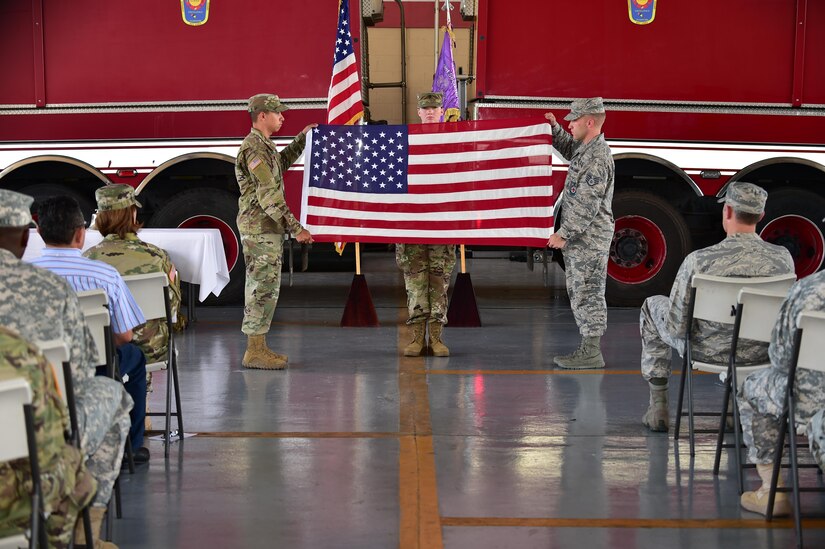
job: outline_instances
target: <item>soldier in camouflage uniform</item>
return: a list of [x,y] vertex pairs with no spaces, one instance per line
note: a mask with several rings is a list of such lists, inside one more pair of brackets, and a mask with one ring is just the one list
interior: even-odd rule
[[825,408],[813,415],[807,427],[806,431],[809,442],[810,451],[821,469],[825,470]]
[[[729,187],[723,200],[722,224],[727,236],[721,243],[690,253],[684,260],[676,276],[669,298],[661,295],[646,299],[640,311],[640,327],[642,343],[641,372],[650,389],[650,405],[641,422],[653,431],[667,432],[669,425],[669,412],[667,394],[668,381],[671,374],[671,350],[675,348],[681,357],[684,353],[691,280],[694,274],[703,274],[728,277],[765,277],[794,273],[793,259],[786,248],[765,242],[755,232],[756,223],[763,217],[767,191],[751,183],[739,182]],[[732,326],[696,319],[693,328],[693,358],[698,361],[717,364],[727,364],[730,350]],[[738,344],[737,363],[741,365],[764,363],[767,359],[767,344],[742,339]]]
[[[396,244],[396,261],[404,276],[408,308],[408,319],[406,323],[413,328],[413,340],[404,349],[404,356],[419,356],[425,347],[425,333],[429,327],[429,346],[434,356],[441,357],[449,356],[449,348],[442,342],[443,327],[447,322],[447,295],[452,271],[456,262],[456,254],[455,245],[424,244]],[[443,114],[443,94],[434,92],[418,94],[418,114],[422,123],[439,123]]]
[[[50,545],[57,547],[68,547],[79,512],[92,501],[98,485],[85,466],[81,451],[65,441],[65,433],[69,428],[69,415],[59,393],[51,366],[34,348],[12,331],[0,326],[0,380],[21,377],[29,382],[33,396],[32,402],[43,497],[43,507],[47,517],[46,526]],[[28,528],[31,511],[31,472],[27,462],[16,461],[0,464],[0,538],[16,530]]]
[[[125,443],[130,427],[129,415],[133,402],[121,383],[107,377],[95,376],[96,348],[93,337],[83,316],[75,293],[63,278],[47,270],[38,268],[20,261],[28,240],[32,197],[0,188],[0,324],[15,330],[29,341],[63,339],[69,347],[76,397],[81,449],[87,460],[85,464],[98,483],[98,490],[93,503],[92,512],[93,529],[99,530],[116,479],[119,474]],[[105,547],[116,547],[112,544],[97,545]]]
[[[775,451],[780,429],[779,417],[783,411],[787,381],[792,359],[794,333],[799,314],[804,311],[825,312],[825,270],[798,281],[790,290],[781,308],[773,330],[769,351],[771,367],[751,374],[745,379],[737,398],[739,404],[744,443],[748,446],[748,459],[756,465],[758,473],[763,482],[759,490],[742,493],[741,504],[745,509],[762,514],[766,514]],[[817,412],[825,407],[825,373],[808,370],[797,370],[796,375],[796,422],[804,426]],[[791,510],[787,494],[777,492],[774,505],[774,516],[788,515]],[[818,435],[823,436],[821,419],[808,425],[808,432],[812,448]]]
[[283,174],[300,156],[305,146],[306,133],[318,124],[309,125],[284,149],[279,153],[270,138],[279,131],[284,121],[282,113],[289,108],[281,103],[277,95],[258,94],[248,100],[248,109],[252,122],[252,129],[241,145],[235,164],[235,172],[240,191],[237,224],[241,237],[246,268],[245,303],[242,331],[249,339],[243,359],[243,367],[263,369],[284,369],[289,357],[271,351],[267,346],[266,339],[279,297],[284,235],[288,231],[301,243],[312,243],[312,236],[297,220],[286,203]]
[[544,115],[552,125],[553,145],[557,152],[569,162],[563,197],[556,209],[563,205],[559,230],[550,237],[547,247],[563,250],[565,262],[566,285],[572,311],[581,335],[580,346],[572,353],[554,357],[555,364],[566,369],[584,369],[603,368],[605,364],[600,348],[600,340],[607,328],[607,314],[605,291],[608,255],[614,231],[614,220],[612,212],[612,201],[614,186],[614,162],[601,130],[606,116],[602,98],[595,98],[575,100],[566,118],[571,133],[565,132],[552,113]]
[[[96,190],[97,212],[95,219],[95,228],[100,231],[105,240],[85,251],[83,255],[88,258],[102,261],[116,268],[122,276],[160,272],[166,273],[169,279],[170,299],[173,317],[180,314],[181,293],[180,281],[175,268],[167,252],[152,244],[140,240],[136,233],[142,226],[137,220],[137,208],[142,206],[136,199],[133,188],[127,185],[107,185]],[[141,326],[133,329],[133,343],[139,347],[146,357],[147,363],[160,362],[166,360],[169,337],[166,322],[160,319],[151,319]],[[152,373],[147,372],[147,393],[152,391],[151,383]],[[151,429],[151,424],[147,416],[146,428]]]

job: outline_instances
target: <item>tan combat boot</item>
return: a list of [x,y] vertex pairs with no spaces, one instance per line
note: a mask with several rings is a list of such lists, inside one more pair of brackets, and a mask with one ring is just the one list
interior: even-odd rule
[[440,357],[449,357],[450,353],[448,347],[443,343],[442,338],[443,323],[437,322],[433,322],[429,324],[429,344],[431,351],[432,349],[433,356]]
[[[118,549],[118,546],[111,542],[101,540],[100,535],[102,528],[102,522],[106,512],[106,507],[101,507],[93,506],[89,508],[92,534],[95,538],[93,547],[96,549]],[[85,530],[83,526],[82,513],[78,518],[76,525],[74,539],[75,546],[80,545],[88,545],[86,541]]]
[[584,338],[582,337],[578,346],[575,350],[567,354],[563,355],[558,355],[554,357],[553,362],[557,364],[574,358],[580,355],[584,346]]
[[582,342],[580,348],[571,355],[570,358],[560,357],[555,357],[554,362],[560,367],[566,369],[599,369],[605,367],[604,359],[600,349],[600,336],[587,336],[582,338]]
[[417,323],[412,325],[413,335],[413,340],[404,348],[403,352],[404,356],[411,357],[419,356],[424,348],[424,343],[426,324],[424,323]]
[[264,334],[259,335],[252,335],[248,336],[248,345],[242,361],[244,367],[255,369],[280,370],[286,368],[287,364],[286,360],[281,360],[267,348]]
[[[769,494],[773,469],[773,463],[767,464],[757,464],[756,469],[763,483],[758,490],[743,493],[740,499],[741,506],[749,511],[767,516]],[[788,516],[791,512],[790,502],[786,493],[778,492],[775,495],[773,514],[774,517],[779,517]],[[777,487],[784,486],[781,473],[777,482]]]
[[669,427],[668,386],[666,382],[661,385],[649,383],[650,395],[650,402],[649,407],[642,419],[642,423],[652,431],[657,432],[667,432]]

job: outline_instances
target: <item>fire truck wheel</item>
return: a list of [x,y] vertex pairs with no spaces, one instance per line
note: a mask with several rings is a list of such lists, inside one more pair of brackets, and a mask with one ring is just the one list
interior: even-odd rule
[[613,203],[613,210],[616,226],[609,253],[606,297],[609,304],[617,306],[639,306],[647,296],[657,294],[668,294],[681,262],[691,249],[691,238],[689,229],[682,215],[664,199],[641,190],[629,190],[616,193]]
[[244,283],[244,265],[240,237],[237,230],[236,221],[238,209],[237,196],[227,191],[216,189],[191,189],[175,195],[148,220],[147,227],[215,228],[221,232],[227,264],[230,274],[230,281],[218,297],[210,296],[205,303],[225,305],[241,303],[243,299]]
[[86,220],[89,221],[96,207],[93,199],[72,190],[63,185],[51,183],[43,183],[28,186],[21,188],[18,192],[34,197],[35,201],[33,206],[35,213],[38,204],[44,199],[49,197],[61,195],[66,196],[70,196],[77,201]]
[[783,189],[770,192],[766,205],[765,218],[757,225],[757,231],[764,240],[787,247],[794,259],[797,277],[801,278],[816,272],[822,267],[825,247],[825,198],[813,192],[800,189]]

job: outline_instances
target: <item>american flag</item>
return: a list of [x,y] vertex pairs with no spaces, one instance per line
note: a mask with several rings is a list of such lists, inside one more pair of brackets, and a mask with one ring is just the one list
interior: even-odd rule
[[306,146],[301,221],[317,241],[355,240],[363,242],[514,245],[544,247],[552,231],[553,195],[551,183],[551,127],[544,121],[511,119],[433,124],[365,126],[320,126],[311,132]]
[[339,1],[339,12],[334,55],[334,61],[328,97],[328,116],[327,123],[332,124],[353,124],[363,117],[363,106],[361,96],[361,85],[358,75],[357,67],[350,30],[349,17],[349,0]]

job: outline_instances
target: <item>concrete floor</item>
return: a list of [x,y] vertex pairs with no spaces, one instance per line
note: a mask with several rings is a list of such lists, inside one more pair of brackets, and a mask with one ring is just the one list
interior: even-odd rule
[[[639,374],[638,309],[611,309],[603,349],[608,367],[605,371],[573,373],[553,368],[552,356],[575,347],[577,334],[559,269],[551,266],[546,288],[542,273],[502,258],[476,258],[468,262],[483,324],[481,328],[446,328],[451,358],[402,358],[398,349],[407,343],[403,282],[389,253],[365,254],[363,267],[381,324],[380,328],[339,328],[353,273],[296,273],[293,288],[284,284],[269,341],[271,347],[290,356],[290,368],[283,372],[251,371],[240,367],[245,341],[240,331],[241,308],[200,308],[197,322],[178,338],[186,431],[197,435],[173,446],[167,462],[160,442],[150,441],[153,459],[133,475],[122,474],[124,517],[114,523],[114,541],[122,548],[413,548],[532,548],[793,547],[795,535],[787,519],[766,523],[762,517],[740,510],[731,453],[724,455],[720,477],[711,475],[715,439],[700,434],[694,460],[688,455],[687,440],[675,446],[671,436],[650,433],[639,423],[647,402],[647,389]],[[718,407],[722,393],[712,376],[698,376],[698,407]],[[809,548],[825,545],[825,520],[807,521],[804,540]],[[805,495],[803,509],[823,512],[825,497]],[[166,387],[159,375],[152,401],[158,410]],[[672,413],[679,379],[676,375],[670,389]],[[806,471],[802,481],[817,481],[814,473]]]

